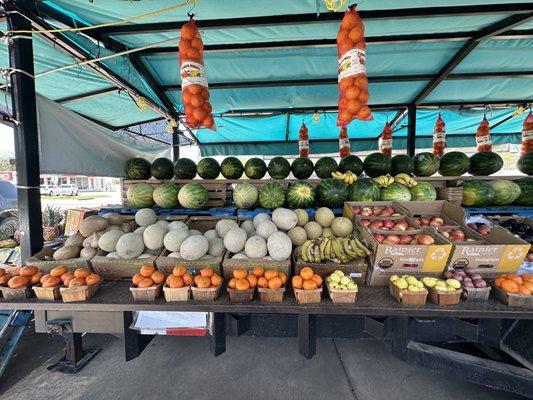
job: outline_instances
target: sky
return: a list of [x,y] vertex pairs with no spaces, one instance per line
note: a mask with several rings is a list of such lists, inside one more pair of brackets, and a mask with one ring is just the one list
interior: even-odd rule
[[0,154],[7,154],[14,155],[14,139],[13,132],[12,128],[6,125],[0,123]]

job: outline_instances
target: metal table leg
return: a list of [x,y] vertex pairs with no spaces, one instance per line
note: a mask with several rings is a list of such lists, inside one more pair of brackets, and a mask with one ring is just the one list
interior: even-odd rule
[[299,351],[305,358],[309,359],[313,357],[316,353],[316,316],[311,314],[299,314],[298,317],[298,343]]
[[212,330],[210,338],[210,347],[211,351],[215,357],[223,354],[226,350],[226,313],[213,313],[213,317]]

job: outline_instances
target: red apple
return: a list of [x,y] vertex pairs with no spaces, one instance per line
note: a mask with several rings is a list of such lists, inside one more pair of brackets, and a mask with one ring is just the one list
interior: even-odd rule
[[420,225],[423,226],[428,226],[430,222],[430,218],[426,217],[421,217],[420,220]]
[[352,208],[352,210],[355,215],[359,215],[361,212],[362,208],[360,206],[356,206]]
[[413,238],[410,243],[411,245],[415,245],[418,244],[417,241],[418,240]]
[[394,242],[394,244],[400,244],[400,236],[396,235],[393,235],[391,234],[386,236],[386,240],[388,240]]
[[362,209],[360,214],[364,216],[368,216],[372,215],[372,209],[369,207],[365,207]]
[[444,223],[443,219],[440,217],[433,217],[429,224],[431,226],[442,226]]
[[389,229],[394,227],[395,225],[393,221],[389,220],[385,220],[384,222],[383,220],[383,227],[389,228]]
[[420,219],[418,218],[413,218],[413,220],[414,224],[419,225],[420,225]]
[[375,220],[370,222],[369,227],[372,229],[381,229],[383,226],[383,221]]
[[462,230],[458,229],[454,230],[450,233],[450,237],[455,241],[463,241],[465,238],[465,234]]
[[372,213],[375,216],[380,216],[383,209],[383,207],[379,207],[377,206],[373,208]]
[[374,238],[380,243],[382,243],[385,237],[384,236],[384,235],[377,233],[375,235],[374,233]]
[[391,228],[394,230],[405,231],[406,229],[406,227],[402,224],[396,224]]
[[417,240],[417,243],[421,245],[433,245],[435,242],[433,237],[429,235],[423,234],[425,235],[420,235]]
[[370,222],[370,221],[365,219],[360,221],[361,225],[365,226],[365,227],[369,226]]
[[391,245],[395,245],[398,244],[393,241],[389,239],[385,239],[382,243],[383,244]]
[[442,234],[442,235],[447,238],[450,238],[450,235],[448,231],[444,231],[440,233]]
[[487,235],[491,233],[491,227],[487,225],[482,225],[476,230],[482,235]]
[[394,213],[394,209],[391,207],[385,207],[385,209],[381,212],[381,216],[386,216],[384,217],[390,216]]
[[468,223],[467,226],[472,229],[475,230],[477,230],[477,225],[474,223]]
[[400,244],[406,245],[411,243],[412,240],[410,236],[408,235],[401,235],[400,238]]

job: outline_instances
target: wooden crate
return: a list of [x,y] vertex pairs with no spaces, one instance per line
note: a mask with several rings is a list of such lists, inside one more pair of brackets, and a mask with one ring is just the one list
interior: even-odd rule
[[395,285],[391,282],[389,282],[389,290],[391,294],[400,304],[410,306],[423,306],[425,305],[428,292],[427,290],[423,290],[415,292],[411,292],[407,290],[402,290]]
[[167,275],[171,274],[173,270],[177,265],[182,266],[188,270],[192,275],[198,274],[201,269],[208,268],[212,268],[216,272],[220,274],[223,260],[223,256],[213,257],[191,261],[176,258],[172,257],[168,257],[169,251],[165,250],[155,259],[155,265],[157,269]]
[[358,289],[352,290],[346,290],[334,289],[330,287],[329,283],[325,282],[329,293],[330,300],[334,303],[355,303],[357,297]]
[[296,302],[300,304],[319,303],[321,302],[322,294],[322,286],[320,288],[312,290],[308,290],[293,288]]
[[433,288],[429,288],[429,300],[433,303],[442,306],[454,305],[459,304],[461,297],[462,290],[460,289],[453,291],[447,291],[445,292],[437,290]]
[[30,285],[29,286],[18,288],[0,287],[0,290],[2,294],[4,299],[8,301],[13,300],[22,300],[30,298],[34,296],[34,293]]
[[463,187],[442,187],[437,190],[438,194],[438,200],[445,200],[457,206],[461,206],[463,194]]
[[60,292],[63,302],[70,302],[85,301],[90,299],[97,293],[101,286],[101,283],[94,285],[88,285],[73,287],[72,288],[60,287]]
[[44,288],[40,283],[33,286],[33,290],[38,300],[51,301],[61,300],[60,285],[53,287],[48,287]]
[[56,261],[51,258],[55,250],[51,248],[45,247],[26,261],[26,265],[29,265],[38,267],[39,271],[44,273],[48,273],[54,268],[61,265],[66,266],[70,270],[74,270],[81,267],[86,268],[92,271],[91,265],[89,259],[80,258],[76,258],[68,260],[62,261]]
[[163,288],[164,297],[167,302],[179,302],[188,301],[190,297],[190,285],[180,288],[171,288],[165,285]]
[[152,252],[153,257],[147,258],[123,259],[115,259],[106,257],[107,252],[100,250],[95,257],[91,258],[91,264],[94,272],[100,275],[105,280],[113,280],[125,278],[132,278],[137,272],[138,274],[140,268],[145,265],[150,265],[155,267],[155,262],[161,252],[160,251]]
[[470,302],[471,301],[487,301],[489,298],[491,290],[491,286],[489,286],[485,288],[477,288],[463,287],[463,289],[462,296],[463,300]]
[[192,296],[194,301],[215,301],[218,297],[220,293],[221,286],[206,288],[200,288],[193,286],[191,288]]
[[344,264],[340,264],[330,261],[319,263],[306,262],[296,256],[296,250],[293,254],[294,274],[296,275],[305,267],[309,267],[316,273],[325,279],[336,270],[340,270],[346,275],[352,277],[356,283],[361,285],[365,284],[368,266],[367,258],[358,258]]
[[226,252],[223,260],[222,267],[224,279],[231,279],[233,276],[233,270],[238,269],[246,269],[250,271],[255,267],[260,267],[266,269],[275,269],[279,271],[284,272],[287,276],[289,278],[291,271],[291,261],[290,259],[282,261],[258,259],[232,259],[230,258],[233,254]]
[[130,287],[130,291],[132,294],[134,301],[139,302],[152,302],[156,300],[162,292],[162,288],[163,284],[160,284],[145,288],[140,288],[132,286]]
[[533,295],[522,295],[514,293],[508,293],[504,291],[492,283],[492,290],[493,296],[501,302],[511,307],[517,307],[522,308],[533,309]]
[[242,303],[251,302],[254,296],[255,288],[251,288],[246,290],[241,290],[233,289],[228,287],[227,290],[229,294],[230,301],[233,302],[238,303]]
[[279,303],[283,302],[284,293],[286,289],[285,287],[282,287],[278,289],[274,289],[258,287],[259,296],[262,303]]
[[225,219],[232,219],[237,221],[237,217],[226,217],[204,216],[189,216],[187,223],[189,230],[197,230],[203,233],[209,230],[214,229],[218,221]]

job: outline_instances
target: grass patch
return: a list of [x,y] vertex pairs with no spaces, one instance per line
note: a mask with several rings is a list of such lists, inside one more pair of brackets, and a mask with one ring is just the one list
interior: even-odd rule
[[41,199],[45,200],[49,200],[53,201],[58,200],[65,200],[80,201],[91,200],[99,198],[104,198],[108,197],[107,195],[103,194],[97,194],[95,195],[89,195],[67,196],[51,196],[43,195],[42,194]]

